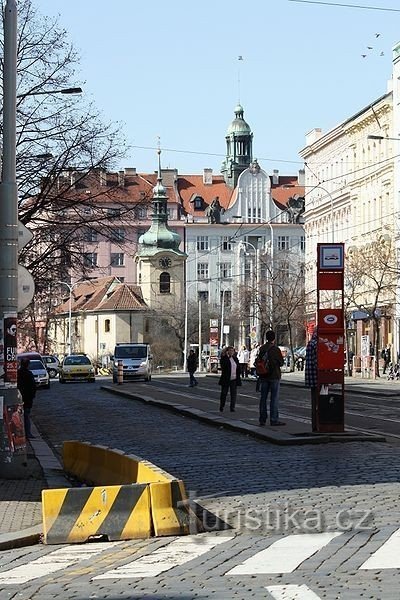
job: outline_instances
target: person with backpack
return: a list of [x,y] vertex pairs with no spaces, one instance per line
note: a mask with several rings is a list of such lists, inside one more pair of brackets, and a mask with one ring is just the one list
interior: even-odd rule
[[257,375],[259,376],[260,386],[259,425],[265,426],[268,414],[267,407],[267,402],[268,394],[270,394],[270,426],[284,426],[286,423],[279,420],[279,395],[281,375],[281,368],[284,363],[283,357],[281,351],[275,344],[275,332],[271,330],[266,333],[265,342],[259,349],[258,355],[255,362]]

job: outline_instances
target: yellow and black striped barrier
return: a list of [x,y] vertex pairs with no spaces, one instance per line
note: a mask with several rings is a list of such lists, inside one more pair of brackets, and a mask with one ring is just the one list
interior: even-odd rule
[[145,538],[150,536],[152,532],[149,491],[146,484],[71,488],[66,489],[44,490],[42,494],[43,508],[43,523],[46,543],[50,544],[82,542],[99,535],[107,536],[110,541],[137,538]]
[[151,536],[179,535],[203,531],[199,520],[190,506],[185,491],[184,483],[150,462],[117,450],[82,442],[68,441],[63,445],[63,458],[65,471],[79,480],[93,487],[84,487],[63,489],[43,490],[42,495],[43,529],[45,543],[66,543],[83,542],[96,536],[107,536],[109,540],[121,540],[137,538],[145,538]]

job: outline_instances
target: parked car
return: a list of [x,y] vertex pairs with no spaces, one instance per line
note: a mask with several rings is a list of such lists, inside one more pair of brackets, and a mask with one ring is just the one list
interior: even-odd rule
[[57,357],[53,355],[44,355],[43,354],[42,359],[46,367],[48,372],[51,379],[56,378],[59,373],[60,367],[60,363]]
[[37,359],[29,359],[28,369],[33,373],[35,379],[36,387],[41,388],[50,389],[50,380],[48,372],[42,361]]
[[92,363],[86,354],[72,354],[65,357],[60,368],[59,375],[59,379],[60,383],[65,383],[68,381],[87,381],[90,383],[95,383],[95,369]]

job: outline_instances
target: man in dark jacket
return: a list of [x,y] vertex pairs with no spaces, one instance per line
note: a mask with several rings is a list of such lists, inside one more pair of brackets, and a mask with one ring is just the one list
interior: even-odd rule
[[260,426],[265,426],[267,419],[267,401],[268,395],[270,392],[270,426],[281,426],[286,424],[279,420],[279,412],[278,408],[279,400],[279,394],[281,375],[281,367],[284,363],[283,357],[281,351],[275,344],[275,333],[271,330],[267,332],[265,337],[266,341],[259,349],[259,356],[268,360],[269,368],[268,374],[260,377],[260,393],[259,422]]
[[189,387],[193,387],[198,385],[198,383],[194,375],[198,365],[197,358],[195,351],[191,349],[187,358],[187,368],[189,375],[190,380],[189,383]]
[[36,393],[36,386],[33,373],[28,369],[30,360],[24,357],[21,361],[17,374],[17,385],[22,397],[24,409],[24,417],[25,435],[27,439],[33,438],[34,437],[31,432],[31,428],[30,415],[33,404],[33,400]]
[[223,412],[228,392],[230,390],[230,411],[234,413],[236,404],[237,392],[237,387],[241,385],[239,362],[235,353],[235,349],[231,345],[223,349],[220,360],[221,372],[219,383],[221,387],[220,402],[220,412]]

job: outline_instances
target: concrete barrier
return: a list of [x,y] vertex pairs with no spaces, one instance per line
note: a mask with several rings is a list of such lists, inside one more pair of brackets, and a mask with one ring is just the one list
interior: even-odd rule
[[85,487],[42,491],[42,504],[44,535],[44,543],[65,543],[82,542],[92,537],[103,535],[110,540],[119,540],[168,535],[179,535],[200,532],[203,528],[189,504],[183,482],[150,462],[133,455],[128,455],[118,450],[82,442],[68,441],[63,444],[63,459],[65,472],[92,487]]

